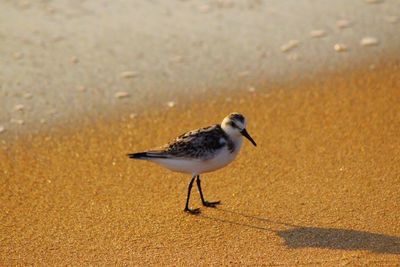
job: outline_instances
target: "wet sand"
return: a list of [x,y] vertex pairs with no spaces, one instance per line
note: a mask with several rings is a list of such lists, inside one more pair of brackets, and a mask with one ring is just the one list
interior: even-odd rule
[[[96,123],[59,127],[50,133],[30,134],[16,140],[3,140],[0,144],[0,211],[0,265],[188,265],[192,264],[289,266],[298,265],[373,265],[398,266],[400,261],[400,161],[399,62],[333,75],[287,87],[277,86],[268,90],[234,91],[228,99],[223,95],[157,111],[149,110],[133,119],[126,114],[119,118],[101,118]],[[240,111],[250,119],[248,129],[259,145],[255,148],[246,142],[237,160],[225,169],[203,176],[203,189],[208,200],[222,200],[222,205],[217,208],[203,208],[200,216],[191,216],[183,212],[189,176],[170,172],[150,163],[130,160],[124,154],[163,144],[184,131],[218,122],[231,111]],[[194,190],[192,206],[200,206],[198,195]]]
[[[172,0],[168,1],[109,1],[89,0],[83,1],[7,0],[0,2],[0,128],[13,135],[44,128],[55,123],[69,123],[84,116],[95,120],[99,114],[108,114],[121,107],[139,114],[152,102],[165,107],[170,100],[182,105],[182,98],[189,98],[194,101],[205,93],[211,93],[219,89],[233,89],[262,88],[264,82],[282,82],[290,84],[304,78],[311,79],[319,75],[346,69],[351,71],[359,65],[377,65],[383,58],[399,58],[400,52],[400,2],[396,0],[375,1],[321,0],[284,0],[223,0],[191,1]],[[129,95],[124,98],[115,97],[122,93]],[[360,43],[366,39],[366,46]],[[338,44],[340,52],[334,49]]]

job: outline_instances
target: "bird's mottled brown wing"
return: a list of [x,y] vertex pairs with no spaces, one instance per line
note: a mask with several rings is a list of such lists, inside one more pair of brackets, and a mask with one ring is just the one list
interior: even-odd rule
[[151,153],[156,153],[160,155],[167,157],[190,158],[196,158],[209,159],[213,158],[218,150],[228,145],[229,141],[227,136],[220,126],[221,125],[215,125],[195,130],[187,132],[181,135],[174,140],[163,147],[159,150],[148,151]]

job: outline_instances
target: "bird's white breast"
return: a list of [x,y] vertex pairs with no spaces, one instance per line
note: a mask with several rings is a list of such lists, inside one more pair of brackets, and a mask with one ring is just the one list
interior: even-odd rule
[[173,171],[194,174],[199,174],[214,171],[221,168],[226,166],[234,160],[239,152],[242,144],[242,138],[238,138],[234,142],[234,150],[230,151],[227,146],[225,146],[219,150],[218,150],[216,155],[210,159],[205,160],[200,158],[196,159],[174,158],[169,158],[157,159],[151,160]]

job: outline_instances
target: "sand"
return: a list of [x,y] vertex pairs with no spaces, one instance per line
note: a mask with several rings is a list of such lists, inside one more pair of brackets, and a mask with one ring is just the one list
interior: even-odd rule
[[[400,266],[400,137],[399,15],[400,6],[397,1],[300,1],[207,1],[200,4],[195,1],[23,1],[0,2],[0,107],[0,266],[165,265],[241,265],[292,266],[297,265]],[[218,122],[231,111],[241,111],[250,120],[248,129],[258,144],[257,149],[247,142],[236,161],[230,167],[203,176],[203,189],[207,199],[223,201],[217,209],[203,208],[199,217],[183,213],[189,176],[170,172],[150,163],[129,160],[124,154],[160,145],[185,131]],[[194,190],[191,206],[200,207],[199,194]]]
[[[55,123],[68,123],[84,116],[95,119],[99,113],[108,114],[121,107],[138,114],[152,102],[165,107],[171,100],[180,105],[183,101],[182,96],[195,100],[204,94],[223,88],[229,90],[235,89],[260,88],[266,83],[281,82],[290,83],[299,79],[310,78],[336,70],[352,70],[359,65],[376,65],[384,58],[399,58],[400,52],[400,2],[396,0],[377,1],[319,0],[267,0],[223,0],[189,1],[174,0],[164,1],[98,0],[70,1],[6,0],[0,2],[0,126],[12,135],[44,128]],[[334,50],[335,45],[347,48],[340,53]],[[130,95],[121,99],[115,96],[122,92]],[[363,46],[360,42],[366,39],[369,46]],[[136,75],[126,75],[127,71]]]
[[[294,84],[289,88],[281,86],[252,92],[236,90],[230,96],[206,97],[183,105],[157,110],[148,110],[133,119],[121,112],[119,116],[98,118],[96,122],[60,126],[37,134],[28,133],[16,139],[2,140],[0,154],[0,266],[48,265],[240,265],[291,266],[295,265],[352,266],[400,266],[400,162],[399,61],[378,65],[373,70],[368,67]],[[184,131],[218,122],[231,111],[241,111],[249,120],[248,130],[259,145],[255,148],[247,141],[236,161],[226,168],[203,176],[203,190],[208,200],[222,200],[219,208],[203,208],[199,216],[183,213],[189,176],[168,171],[151,163],[129,160],[124,154],[163,144]],[[199,195],[194,191],[191,206],[200,207]]]

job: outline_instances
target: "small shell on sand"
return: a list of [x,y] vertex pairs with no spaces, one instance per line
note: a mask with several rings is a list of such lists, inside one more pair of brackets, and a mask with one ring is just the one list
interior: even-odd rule
[[5,127],[1,125],[0,126],[0,133],[6,132],[5,131]]
[[337,52],[343,52],[348,51],[348,47],[346,45],[342,44],[335,44],[334,46],[334,50]]
[[247,91],[248,89],[248,91],[253,93],[254,92],[256,91],[255,87],[251,86],[249,87],[248,87]]
[[23,106],[25,105],[19,104],[18,104],[14,106],[14,110],[17,111],[23,111],[25,107]]
[[208,13],[210,10],[210,6],[206,4],[199,6],[198,9],[201,13]]
[[327,34],[326,33],[324,30],[313,30],[310,32],[310,36],[314,38],[318,38],[323,37]]
[[126,98],[130,96],[130,95],[129,93],[124,91],[119,91],[121,92],[116,92],[114,96],[116,97],[114,98],[121,99]]
[[282,45],[280,49],[281,49],[282,52],[287,52],[297,47],[298,47],[299,43],[299,41],[297,40],[291,40],[287,42],[288,43]]
[[178,55],[171,57],[170,61],[176,63],[182,63],[184,61],[182,56],[181,55]]
[[24,124],[24,120],[20,119],[17,119],[11,118],[10,122],[13,123],[20,125],[23,125]]
[[376,38],[372,37],[365,37],[361,39],[360,44],[360,45],[365,46],[375,46],[379,44],[379,42]]
[[56,13],[56,9],[54,7],[48,6],[45,8],[45,11],[49,14],[55,14]]
[[173,101],[169,101],[168,100],[167,105],[169,108],[172,108],[177,104]]
[[28,1],[23,1],[19,2],[18,6],[22,9],[27,9],[31,7],[31,3]]
[[71,63],[76,64],[79,62],[79,59],[75,56],[71,58]]
[[18,60],[23,58],[24,57],[24,53],[22,52],[17,52],[13,53],[14,60],[15,59],[17,59]]
[[123,78],[128,79],[137,77],[139,74],[138,72],[134,71],[125,71],[121,73],[120,72],[120,77]]
[[336,26],[340,29],[342,29],[347,28],[351,26],[351,22],[345,19],[340,19],[342,20],[339,20],[336,22]]

